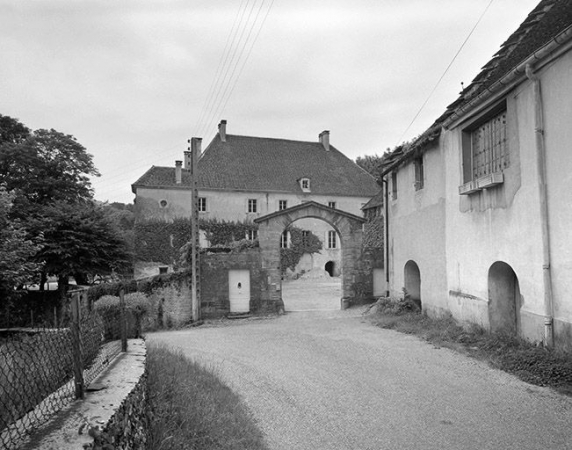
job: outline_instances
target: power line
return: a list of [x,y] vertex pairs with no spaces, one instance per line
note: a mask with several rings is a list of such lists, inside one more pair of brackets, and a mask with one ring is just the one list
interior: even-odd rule
[[494,1],[495,0],[490,0],[488,4],[474,25],[458,50],[435,85],[430,93],[417,112],[414,117],[401,136],[396,144],[396,146],[400,144],[403,138],[420,114],[434,93],[448,71],[453,64],[457,57],[460,53],[482,19]]
[[[220,109],[221,104],[226,104],[232,92],[232,88],[229,92],[229,88],[233,79],[240,61],[252,34],[252,32],[257,22],[265,2],[263,0],[260,5],[246,37],[240,50],[239,56],[236,60],[231,72],[228,83],[225,87],[221,97],[219,101],[216,106],[214,113],[210,118],[210,119],[207,123],[207,130],[209,124],[216,120],[217,116],[221,114],[221,111],[225,108]],[[252,14],[253,9],[250,10],[249,19]],[[247,57],[242,61],[245,63],[248,57]],[[238,76],[235,80],[234,85],[238,79]],[[253,4],[254,9],[255,4]],[[247,30],[245,28],[243,31]]]
[[[219,96],[222,92],[223,97],[232,78],[232,74],[226,79],[232,67],[243,37],[253,12],[256,2],[253,2],[243,27],[242,27],[238,41],[235,46],[229,63],[227,64],[221,84],[214,99],[206,116],[208,119],[203,125],[202,129],[199,131],[200,135],[205,132],[209,124],[212,120],[213,110],[220,103]],[[238,54],[236,61],[240,60],[242,56],[243,50],[241,50]],[[216,109],[214,114],[216,117]]]
[[[216,72],[203,105],[201,109],[201,113],[195,124],[194,129],[195,130],[194,134],[196,136],[199,129],[199,125],[201,125],[208,106],[217,85],[220,80],[222,69],[226,63],[230,50],[234,44],[234,38],[239,27],[239,25],[248,5],[248,0],[241,2],[232,26],[227,38],[224,49],[219,60]],[[238,19],[240,15],[241,17],[240,21]],[[244,4],[244,10],[242,7]],[[244,12],[241,14],[241,10]]]

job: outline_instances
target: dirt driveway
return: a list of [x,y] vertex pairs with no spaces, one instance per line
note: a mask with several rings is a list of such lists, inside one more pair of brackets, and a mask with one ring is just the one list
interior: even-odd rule
[[237,392],[241,394],[252,411],[273,450],[439,449],[572,449],[572,398],[563,397],[547,389],[531,386],[481,363],[445,349],[438,349],[414,337],[376,328],[363,322],[359,309],[340,311],[290,313],[275,319],[236,322],[223,326],[207,326],[186,330],[148,334],[150,342],[161,341],[182,349],[187,357],[207,363]]

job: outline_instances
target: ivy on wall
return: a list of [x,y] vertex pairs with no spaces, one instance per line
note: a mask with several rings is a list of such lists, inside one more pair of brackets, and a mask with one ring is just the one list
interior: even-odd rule
[[[191,224],[189,218],[178,218],[170,222],[157,219],[138,221],[134,226],[137,259],[141,261],[147,261],[160,262],[166,264],[174,264],[179,260],[182,248],[189,240],[191,233]],[[244,240],[248,230],[258,230],[258,225],[251,222],[239,222],[214,219],[199,220],[199,229],[204,231],[211,246],[225,246],[232,247],[233,243]]]
[[384,240],[384,221],[383,216],[374,216],[376,217],[369,218],[365,224],[364,228],[363,241],[362,248],[372,248],[379,249],[383,248]]
[[323,248],[322,243],[319,238],[310,231],[301,229],[293,226],[288,228],[290,235],[290,248],[281,248],[281,269],[282,273],[285,273],[287,269],[295,270],[296,265],[298,264],[302,256],[306,253],[310,254],[317,253]]

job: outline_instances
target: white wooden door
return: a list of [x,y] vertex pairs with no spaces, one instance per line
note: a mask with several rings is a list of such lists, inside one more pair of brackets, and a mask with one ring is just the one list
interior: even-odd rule
[[373,295],[377,297],[377,296],[381,296],[385,295],[385,276],[384,269],[374,268],[373,271]]
[[250,270],[229,270],[229,289],[230,311],[232,313],[246,313],[250,311]]

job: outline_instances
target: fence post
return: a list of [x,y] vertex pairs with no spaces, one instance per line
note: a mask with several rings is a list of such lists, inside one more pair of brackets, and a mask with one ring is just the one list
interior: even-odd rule
[[125,304],[124,289],[121,288],[119,298],[120,296],[120,323],[121,331],[120,329],[121,337],[121,352],[127,352],[127,330],[126,309]]
[[81,345],[80,320],[81,319],[80,300],[80,292],[73,292],[71,299],[71,303],[72,321],[71,325],[72,341],[72,347],[73,351],[72,353],[74,370],[75,386],[75,395],[76,399],[84,399],[83,359]]

